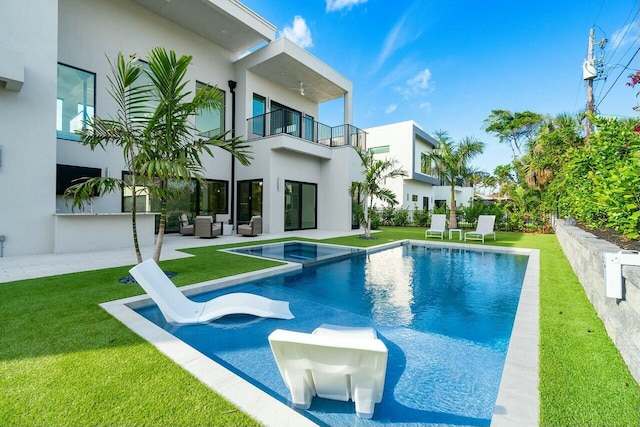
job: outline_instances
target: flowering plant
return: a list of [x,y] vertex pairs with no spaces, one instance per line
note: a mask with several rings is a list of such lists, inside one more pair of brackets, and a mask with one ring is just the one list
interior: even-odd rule
[[[628,76],[630,80],[626,83],[627,86],[634,87],[638,84],[640,83],[640,70],[633,73]],[[640,106],[638,105],[637,105],[632,108],[637,111],[640,110]],[[637,94],[640,95],[640,92]],[[638,127],[635,128],[638,129]],[[638,132],[638,130],[635,131]]]
[[636,71],[636,72],[631,74],[627,77],[629,77],[630,81],[627,82],[626,85],[633,87],[637,84],[640,83],[640,71]]

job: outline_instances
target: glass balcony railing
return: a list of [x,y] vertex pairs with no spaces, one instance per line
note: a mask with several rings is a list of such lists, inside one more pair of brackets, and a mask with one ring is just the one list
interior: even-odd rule
[[304,115],[296,111],[285,109],[279,109],[247,119],[247,131],[248,139],[252,140],[280,134],[286,134],[309,141],[332,147],[349,145],[363,150],[366,149],[366,132],[350,124],[346,124],[332,127],[315,121],[312,117]]

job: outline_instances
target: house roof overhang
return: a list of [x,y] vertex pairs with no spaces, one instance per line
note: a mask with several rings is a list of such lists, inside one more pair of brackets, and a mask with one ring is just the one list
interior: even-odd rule
[[272,41],[275,37],[276,27],[236,0],[132,0],[154,13],[191,31],[232,53],[238,55],[253,48],[261,43]]
[[430,135],[420,128],[418,126],[414,125],[413,127],[414,131],[414,137],[420,138],[428,144],[433,148],[437,145],[437,141]]
[[236,70],[247,70],[280,86],[290,88],[294,90],[302,83],[304,87],[304,96],[317,103],[321,103],[344,97],[346,93],[351,93],[353,89],[352,82],[332,68],[286,38],[281,38],[236,61]]

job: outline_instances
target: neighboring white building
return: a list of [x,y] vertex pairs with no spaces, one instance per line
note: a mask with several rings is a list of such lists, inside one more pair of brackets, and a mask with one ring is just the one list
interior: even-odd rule
[[[395,158],[405,170],[409,176],[389,180],[384,185],[396,194],[401,207],[409,210],[420,209],[432,210],[436,206],[445,203],[449,206],[451,197],[449,186],[441,186],[441,182],[437,177],[430,175],[430,169],[425,157],[436,147],[436,140],[413,121],[405,121],[366,129],[367,135],[367,148],[374,152],[375,156],[382,158]],[[468,205],[474,194],[473,188],[455,186],[455,196],[457,205]]]
[[[262,214],[265,233],[301,229],[351,230],[353,224],[352,201],[346,189],[361,176],[359,158],[351,146],[365,147],[364,132],[352,126],[352,82],[287,39],[275,39],[276,28],[236,0],[28,0],[3,1],[0,12],[3,16],[0,45],[0,217],[0,236],[5,236],[4,251],[5,256],[58,252],[130,245],[130,230],[126,220],[131,193],[97,196],[85,215],[70,215],[71,209],[60,194],[71,178],[90,175],[125,177],[122,152],[113,148],[92,151],[80,145],[73,131],[81,126],[83,118],[94,114],[106,118],[117,109],[108,91],[110,71],[107,60],[120,53],[144,57],[157,46],[194,56],[188,75],[194,93],[199,83],[218,85],[226,101],[220,111],[196,118],[196,126],[204,132],[232,129],[236,135],[252,141],[253,163],[246,168],[233,161],[228,153],[216,150],[215,157],[205,159],[206,185],[195,184],[170,206],[169,227],[177,227],[176,219],[183,211],[192,215],[222,213],[231,215],[235,224],[248,222],[251,215]],[[344,126],[330,127],[319,123],[319,104],[341,98],[344,103]],[[148,214],[151,228],[144,237],[153,240],[153,216]],[[148,212],[154,211],[152,203],[143,197]],[[122,228],[126,241],[114,238]]]

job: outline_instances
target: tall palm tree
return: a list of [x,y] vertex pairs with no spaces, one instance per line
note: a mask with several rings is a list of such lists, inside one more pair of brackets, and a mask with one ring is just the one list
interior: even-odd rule
[[386,179],[408,176],[407,172],[399,166],[397,160],[384,158],[384,160],[374,158],[374,153],[367,150],[362,150],[355,148],[360,158],[363,169],[364,181],[353,182],[349,189],[351,197],[360,197],[362,201],[362,209],[361,224],[364,226],[365,232],[364,238],[370,238],[371,222],[370,210],[375,198],[391,205],[398,204],[395,193],[384,187]]
[[466,137],[457,144],[451,139],[446,131],[439,130],[435,134],[437,141],[436,148],[427,155],[428,162],[430,163],[432,172],[446,185],[450,186],[451,195],[449,228],[457,228],[455,193],[455,186],[466,179],[472,169],[469,163],[474,157],[482,153],[484,148],[484,143],[470,137]]
[[[123,148],[125,159],[134,179],[133,188],[136,189],[135,178],[143,179],[148,191],[161,201],[160,224],[153,255],[155,262],[159,261],[167,217],[167,203],[172,195],[169,181],[203,180],[202,155],[213,156],[212,147],[218,147],[230,153],[243,165],[248,165],[251,158],[247,142],[236,138],[228,138],[229,131],[208,138],[198,137],[192,118],[202,110],[220,108],[222,95],[214,88],[204,86],[190,99],[191,93],[187,88],[186,73],[193,57],[185,55],[179,57],[172,51],[168,52],[163,48],[154,48],[147,58],[149,69],[144,70],[132,60],[124,61],[122,54],[118,55],[115,80],[117,88],[111,91],[112,97],[126,95],[128,104],[119,102],[118,118],[109,121],[96,119],[81,133],[82,143],[93,148],[111,143]],[[95,178],[70,189],[75,204],[82,204],[95,189],[106,192],[132,185],[116,179]],[[136,90],[134,83],[143,71],[151,80],[151,85]],[[126,84],[122,88],[119,82],[122,75],[127,75]],[[134,242],[138,241],[134,224]],[[142,261],[137,247],[138,262]],[[98,125],[105,122],[104,131]],[[150,111],[149,105],[156,105]],[[130,108],[132,103],[136,108]]]
[[149,178],[158,178],[160,185],[153,187],[154,194],[159,198],[161,208],[158,234],[153,254],[154,260],[159,261],[167,217],[167,204],[172,195],[169,186],[169,180],[187,181],[193,178],[203,181],[203,166],[201,156],[204,154],[213,157],[212,147],[218,147],[230,153],[243,165],[249,165],[251,157],[248,142],[235,138],[226,138],[230,131],[207,138],[198,137],[192,118],[201,111],[208,109],[219,109],[221,104],[221,93],[214,88],[206,86],[197,91],[190,101],[191,92],[186,89],[190,81],[185,78],[193,57],[185,54],[178,58],[174,51],[167,52],[165,48],[155,47],[148,56],[149,70],[144,70],[152,81],[153,95],[158,102],[153,116],[148,120],[145,142],[139,155],[144,159],[140,164],[140,170]]
[[133,56],[126,60],[121,52],[114,61],[108,61],[112,76],[107,76],[110,86],[109,93],[116,103],[117,109],[115,116],[104,118],[97,117],[89,119],[83,129],[77,132],[81,139],[81,144],[88,146],[92,151],[99,147],[105,149],[110,144],[121,148],[124,156],[125,166],[132,182],[128,183],[119,178],[101,177],[93,178],[81,183],[75,184],[65,191],[65,196],[72,199],[72,208],[81,207],[95,194],[105,194],[118,189],[122,192],[130,185],[134,192],[132,199],[132,232],[134,247],[138,263],[142,262],[142,256],[140,250],[137,231],[136,215],[137,209],[137,198],[135,192],[138,187],[138,175],[136,165],[139,146],[144,139],[146,124],[137,118],[150,114],[147,101],[150,95],[150,87],[143,85],[135,84],[142,72],[142,67],[136,63],[137,59]]

